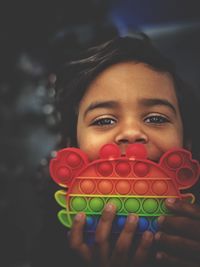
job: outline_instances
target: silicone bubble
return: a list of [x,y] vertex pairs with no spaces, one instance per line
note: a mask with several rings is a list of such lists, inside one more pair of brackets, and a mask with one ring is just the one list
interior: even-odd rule
[[[116,206],[116,215],[112,226],[111,233],[115,236],[120,233],[126,222],[127,217],[130,213],[135,214],[139,217],[137,231],[138,236],[147,230],[154,232],[158,231],[158,217],[162,215],[169,216],[174,216],[165,206],[165,200],[168,198],[183,199],[189,202],[194,202],[194,197],[188,190],[198,182],[200,171],[199,161],[192,159],[192,152],[179,148],[170,150],[164,153],[158,162],[151,161],[148,157],[148,155],[145,145],[141,144],[131,144],[127,146],[126,154],[121,155],[120,147],[115,144],[106,144],[99,150],[99,158],[92,161],[88,161],[88,156],[81,150],[77,148],[68,148],[58,151],[55,158],[50,161],[50,172],[52,179],[62,188],[55,195],[56,200],[62,209],[58,214],[58,218],[62,224],[69,228],[72,226],[75,215],[79,212],[84,212],[86,215],[86,223],[84,228],[86,239],[89,245],[93,243],[96,229],[106,204],[111,203]],[[182,190],[187,189],[186,193]]]

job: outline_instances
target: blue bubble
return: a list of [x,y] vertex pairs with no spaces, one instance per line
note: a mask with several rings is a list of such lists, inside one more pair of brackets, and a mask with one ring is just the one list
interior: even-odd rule
[[139,231],[142,232],[146,231],[148,229],[149,223],[148,219],[144,217],[140,217],[139,219],[138,226]]
[[92,230],[94,228],[95,222],[95,218],[91,216],[87,216],[86,220],[86,224],[87,230]]
[[157,218],[154,218],[151,223],[152,229],[153,233],[154,232],[158,231],[158,225]]
[[117,221],[117,226],[119,229],[120,230],[124,227],[126,220],[127,217],[125,216],[118,216]]

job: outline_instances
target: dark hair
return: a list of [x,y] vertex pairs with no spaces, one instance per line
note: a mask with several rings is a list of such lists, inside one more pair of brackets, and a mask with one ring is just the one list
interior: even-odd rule
[[76,146],[76,134],[77,114],[76,110],[82,98],[90,83],[96,78],[99,73],[108,67],[119,62],[130,61],[147,64],[150,67],[157,71],[170,73],[174,82],[176,92],[184,128],[184,140],[193,140],[192,151],[195,156],[199,158],[199,133],[198,124],[193,119],[199,115],[199,101],[196,96],[194,96],[190,87],[178,77],[173,63],[168,59],[164,57],[152,43],[150,39],[144,34],[138,34],[140,35],[129,37],[117,37],[94,47],[92,47],[77,55],[69,62],[63,65],[61,69],[57,72],[56,91],[56,107],[60,114],[60,129],[62,137],[61,140],[60,147],[65,147],[68,139],[70,146]]

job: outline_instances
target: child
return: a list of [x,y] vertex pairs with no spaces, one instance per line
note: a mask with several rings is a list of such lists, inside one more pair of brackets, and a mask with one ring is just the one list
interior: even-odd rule
[[[145,145],[150,160],[157,162],[163,153],[174,147],[183,147],[192,151],[194,157],[199,158],[199,145],[197,123],[194,118],[198,116],[198,101],[184,83],[177,77],[173,65],[159,53],[146,36],[142,34],[136,37],[116,38],[100,45],[89,49],[66,65],[57,75],[57,106],[61,116],[62,141],[59,147],[76,146],[86,152],[91,160],[96,159],[101,146],[107,143],[114,143],[118,145],[123,155],[128,144],[133,143],[141,143]],[[115,208],[112,204],[108,204],[103,212],[95,234],[96,245],[91,248],[86,245],[83,236],[83,230],[85,222],[85,213],[79,213],[75,218],[69,237],[69,243],[72,250],[77,252],[83,260],[82,266],[86,265],[91,266],[150,266],[150,261],[152,248],[156,249],[152,265],[166,266],[193,267],[199,266],[200,258],[200,207],[181,201],[168,199],[165,204],[175,215],[166,217],[162,216],[158,219],[160,230],[155,235],[147,231],[142,236],[137,246],[133,251],[131,245],[134,241],[138,218],[131,213],[128,217],[125,225],[113,249],[110,248],[109,238],[112,222],[116,213]]]

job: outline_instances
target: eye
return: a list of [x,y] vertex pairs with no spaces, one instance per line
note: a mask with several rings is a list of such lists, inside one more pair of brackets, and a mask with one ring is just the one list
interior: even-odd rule
[[166,117],[161,115],[152,115],[145,118],[145,120],[146,123],[158,124],[162,124],[170,122],[168,121],[170,120]]
[[104,126],[111,126],[116,123],[116,120],[112,118],[108,118],[107,117],[103,118],[95,119],[91,124],[91,125],[103,127]]

